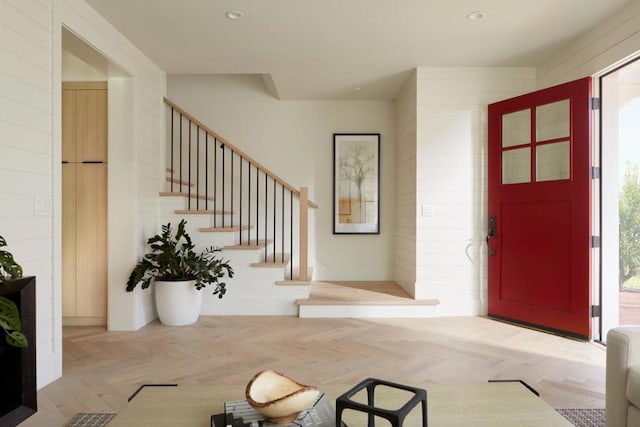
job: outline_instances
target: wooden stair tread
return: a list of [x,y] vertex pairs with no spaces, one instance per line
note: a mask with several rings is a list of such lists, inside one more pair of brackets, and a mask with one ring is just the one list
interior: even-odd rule
[[284,254],[284,259],[282,253],[277,253],[275,254],[271,253],[267,255],[266,260],[259,262],[249,264],[251,267],[264,268],[282,268],[287,267],[289,263],[291,258],[289,254]]
[[251,263],[250,265],[251,267],[260,268],[283,268],[287,267],[288,263],[289,262],[258,262],[256,263]]
[[226,227],[205,227],[199,228],[199,231],[204,232],[233,232],[242,230],[246,230],[252,228],[249,226],[230,226]]
[[224,247],[225,250],[253,250],[264,249],[265,246],[273,242],[271,241],[273,240],[266,240],[268,241],[261,240],[256,243],[252,243],[248,244],[246,243],[233,245],[229,245]]
[[285,280],[281,281],[276,281],[275,284],[279,286],[310,286],[312,283],[312,281],[288,280]]
[[309,293],[309,298],[305,299],[300,299],[295,302],[299,305],[426,305],[439,305],[438,299],[415,299],[394,282],[379,282],[375,281],[353,282],[335,282],[319,281],[317,282],[312,282]]
[[194,183],[190,183],[187,181],[181,181],[181,180],[177,178],[173,178],[167,177],[166,180],[167,182],[171,182],[175,184],[177,184],[181,186],[189,186],[194,187],[195,185]]
[[177,214],[188,215],[231,215],[232,213],[233,212],[227,211],[218,211],[207,209],[192,210],[194,209],[190,210],[175,210],[176,215]]
[[[184,197],[188,198],[190,193],[186,192],[161,192],[159,193],[161,197]],[[208,200],[212,201],[215,199],[212,197],[208,197],[204,195],[198,195],[194,193],[191,193],[190,197],[193,198],[204,200]]]

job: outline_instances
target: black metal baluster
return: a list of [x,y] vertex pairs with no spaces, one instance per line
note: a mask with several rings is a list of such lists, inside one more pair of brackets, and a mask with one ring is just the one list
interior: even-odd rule
[[274,236],[273,242],[274,240],[273,247],[273,256],[274,264],[276,261],[276,203],[277,199],[276,194],[276,181],[277,180],[273,179],[273,238]]
[[258,244],[259,240],[259,170],[257,164],[256,166],[256,244]]
[[199,186],[200,182],[199,177],[200,177],[199,173],[199,167],[200,163],[199,159],[200,147],[200,129],[199,124],[196,129],[197,129],[197,133],[196,156],[196,198],[196,210],[199,210],[199,205],[200,195]]
[[282,194],[281,196],[282,200],[281,219],[281,242],[282,262],[284,262],[284,248],[285,234],[284,230],[285,224],[285,189],[284,185],[281,185],[282,190]]
[[265,210],[264,208],[265,225],[264,236],[265,246],[264,250],[265,254],[265,262],[268,262],[268,249],[266,244],[268,236],[268,176],[266,172],[265,173]]
[[[251,164],[252,163],[248,162],[248,182],[247,186],[248,192],[248,198],[247,219],[247,225],[250,226],[251,218]],[[251,235],[250,230],[248,227],[247,236],[247,244],[250,245],[251,243]]]
[[[189,120],[189,127],[188,148],[189,152],[188,153],[188,183],[187,187],[188,197],[188,210],[191,210],[191,168],[192,168],[191,164],[191,160],[192,148],[191,143],[192,137],[191,133],[192,127],[192,122],[193,121]],[[182,182],[181,185],[183,185]]]
[[170,165],[171,169],[170,174],[170,192],[173,192],[174,168],[174,115],[175,117],[174,109],[175,108],[171,107],[171,150],[170,159],[171,157]]
[[[179,140],[180,146],[179,161],[180,159],[179,172],[179,179],[180,183],[182,180],[182,176],[183,154],[183,116],[181,112],[180,115],[180,127],[179,125],[180,132],[180,136]],[[180,186],[180,191],[182,191],[181,187]]]
[[[289,190],[290,192],[290,252],[293,257],[293,191]],[[293,273],[293,262],[290,262],[290,280],[294,280]]]
[[[239,174],[240,178],[239,187],[239,220],[240,236],[239,240],[241,246],[242,244],[242,238],[243,232],[242,225],[242,216],[243,194],[243,164],[244,160],[242,154],[240,157],[240,165],[239,163],[240,169]],[[233,216],[233,211],[232,214]]]
[[208,210],[208,194],[209,196],[208,189],[209,176],[208,169],[209,160],[208,153],[208,136],[209,136],[208,132],[205,132],[205,210]]
[[[217,157],[217,139],[218,138],[214,137],[214,143],[213,141],[214,147],[214,183],[213,187],[214,187],[213,191],[214,203],[214,211],[217,212],[217,198],[218,200],[217,193],[217,168],[218,164]],[[213,225],[214,229],[216,227],[217,219],[217,214],[214,214],[214,218]]]
[[222,188],[221,187],[222,193],[222,227],[225,227],[225,215],[224,217],[225,205],[226,202],[225,197],[225,145],[223,144],[222,143],[220,147],[222,151]]

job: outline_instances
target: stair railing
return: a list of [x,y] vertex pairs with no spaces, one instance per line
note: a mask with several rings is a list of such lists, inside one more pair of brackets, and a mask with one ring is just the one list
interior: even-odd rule
[[297,280],[310,281],[308,270],[308,210],[318,206],[309,200],[307,187],[298,189],[288,183],[222,137],[170,100],[163,98],[169,109],[170,143],[168,149],[168,159],[171,165],[167,170],[170,193],[187,197],[187,210],[196,213],[210,213],[213,218],[213,230],[239,232],[239,246],[247,248],[264,248],[263,263],[287,266],[287,279],[296,280],[294,264],[297,264]]

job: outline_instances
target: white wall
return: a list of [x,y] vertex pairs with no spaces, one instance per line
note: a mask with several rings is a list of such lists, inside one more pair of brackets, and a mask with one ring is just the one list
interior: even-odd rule
[[415,296],[416,272],[416,192],[417,106],[416,101],[417,79],[417,73],[413,71],[397,100],[396,123],[397,127],[396,168],[396,183],[395,200],[396,208],[394,280],[411,295]]
[[[136,223],[135,232],[129,240],[118,243],[142,251],[143,225],[151,223],[158,212],[152,194],[160,188],[162,169],[163,126],[164,114],[162,99],[165,88],[165,74],[152,63],[82,0],[0,0],[0,196],[0,233],[10,241],[10,249],[24,268],[25,275],[37,275],[37,377],[39,389],[62,374],[61,301],[61,166],[61,71],[62,67],[61,30],[63,24],[129,72],[134,81],[133,91],[135,132],[133,138],[137,161],[130,166],[136,170],[134,186],[137,194],[135,209],[131,214],[131,221]],[[34,215],[34,204],[37,198],[52,204],[51,212],[38,216]],[[134,298],[131,294],[129,307],[123,306],[124,316],[132,314]],[[149,319],[140,316],[131,327],[139,327]],[[143,312],[146,305],[143,297],[136,301]]]
[[[314,279],[337,280],[392,280],[395,213],[395,102],[357,101],[283,101],[273,98],[268,92],[261,76],[169,75],[167,81],[168,97],[212,129],[295,187],[309,187],[310,198],[320,206],[313,214],[315,220],[315,235],[310,236],[311,252],[317,257],[309,263],[314,266]],[[333,132],[372,132],[381,134],[381,235],[341,236],[332,235],[332,154]]]
[[34,216],[34,201],[40,198],[51,205],[53,198],[52,101],[53,97],[52,74],[52,1],[28,2],[14,0],[0,2],[0,106],[0,233],[9,241],[9,249],[23,267],[25,275],[37,275],[37,347],[38,385],[41,386],[53,380],[56,362],[54,355],[54,317],[53,211],[43,215]]
[[440,300],[439,313],[443,315],[473,315],[486,313],[486,247],[484,243],[487,227],[487,144],[486,113],[488,104],[528,92],[535,88],[535,70],[528,68],[417,68],[417,162],[416,211],[416,298],[436,298]]
[[106,81],[109,77],[88,64],[68,51],[63,49],[62,54],[62,81]]
[[537,88],[543,88],[585,77],[594,75],[636,54],[640,49],[640,1],[631,1],[627,6],[578,38],[552,56],[537,68]]

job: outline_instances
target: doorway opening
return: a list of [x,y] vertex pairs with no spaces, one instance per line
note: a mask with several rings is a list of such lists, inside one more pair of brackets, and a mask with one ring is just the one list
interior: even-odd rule
[[[62,211],[63,282],[65,278],[65,258],[68,254],[69,233],[65,233],[65,227],[68,218],[65,214],[65,199],[79,194],[77,189],[88,185],[77,185],[70,191],[64,178],[72,168],[75,172],[70,175],[82,177],[81,170],[87,169],[93,175],[74,181],[89,184],[101,181],[100,199],[105,208],[101,214],[101,221],[108,230],[101,234],[84,232],[80,234],[95,234],[89,251],[77,246],[73,253],[81,252],[83,256],[98,257],[102,259],[85,259],[81,263],[85,268],[84,279],[71,284],[76,290],[87,281],[97,282],[95,269],[103,269],[103,288],[99,293],[92,289],[76,293],[69,291],[66,281],[62,285],[62,314],[66,324],[85,325],[111,325],[109,308],[116,305],[108,303],[117,293],[111,289],[111,282],[116,283],[122,261],[117,257],[119,240],[111,238],[117,227],[113,227],[115,211],[109,207],[123,206],[122,186],[118,179],[124,175],[122,161],[112,161],[122,159],[121,146],[131,146],[132,125],[131,121],[133,92],[132,79],[130,75],[75,33],[63,26],[61,33],[62,49],[61,53],[62,85],[69,92],[83,92],[82,96],[74,94],[74,108],[66,111],[75,111],[80,120],[80,127],[95,126],[95,120],[89,120],[82,114],[77,114],[80,109],[90,110],[90,106],[101,105],[106,122],[99,125],[107,136],[100,144],[107,145],[101,150],[90,150],[87,155],[65,160],[65,120],[63,114],[62,169],[62,193],[63,207]],[[96,217],[92,210],[96,204],[91,201],[97,197],[95,190],[89,189],[85,194],[84,210],[89,212],[88,218]],[[101,91],[107,99],[96,104],[94,94]],[[99,317],[89,310],[93,305],[100,308]],[[77,230],[79,222],[76,217],[75,222],[66,228]],[[76,149],[81,143],[87,148],[87,141],[74,141]],[[95,130],[84,130],[83,134],[94,136]],[[97,243],[102,244],[102,252],[93,250]],[[65,89],[62,97],[63,111],[65,105]],[[70,307],[76,306],[76,312],[70,314]],[[77,198],[72,205],[78,208]],[[96,283],[90,283],[94,288]]]
[[601,125],[600,148],[602,172],[601,181],[601,224],[602,246],[601,275],[600,283],[602,300],[601,339],[605,341],[608,330],[616,326],[626,324],[640,324],[640,58],[622,65],[599,78],[601,106],[600,127]]

